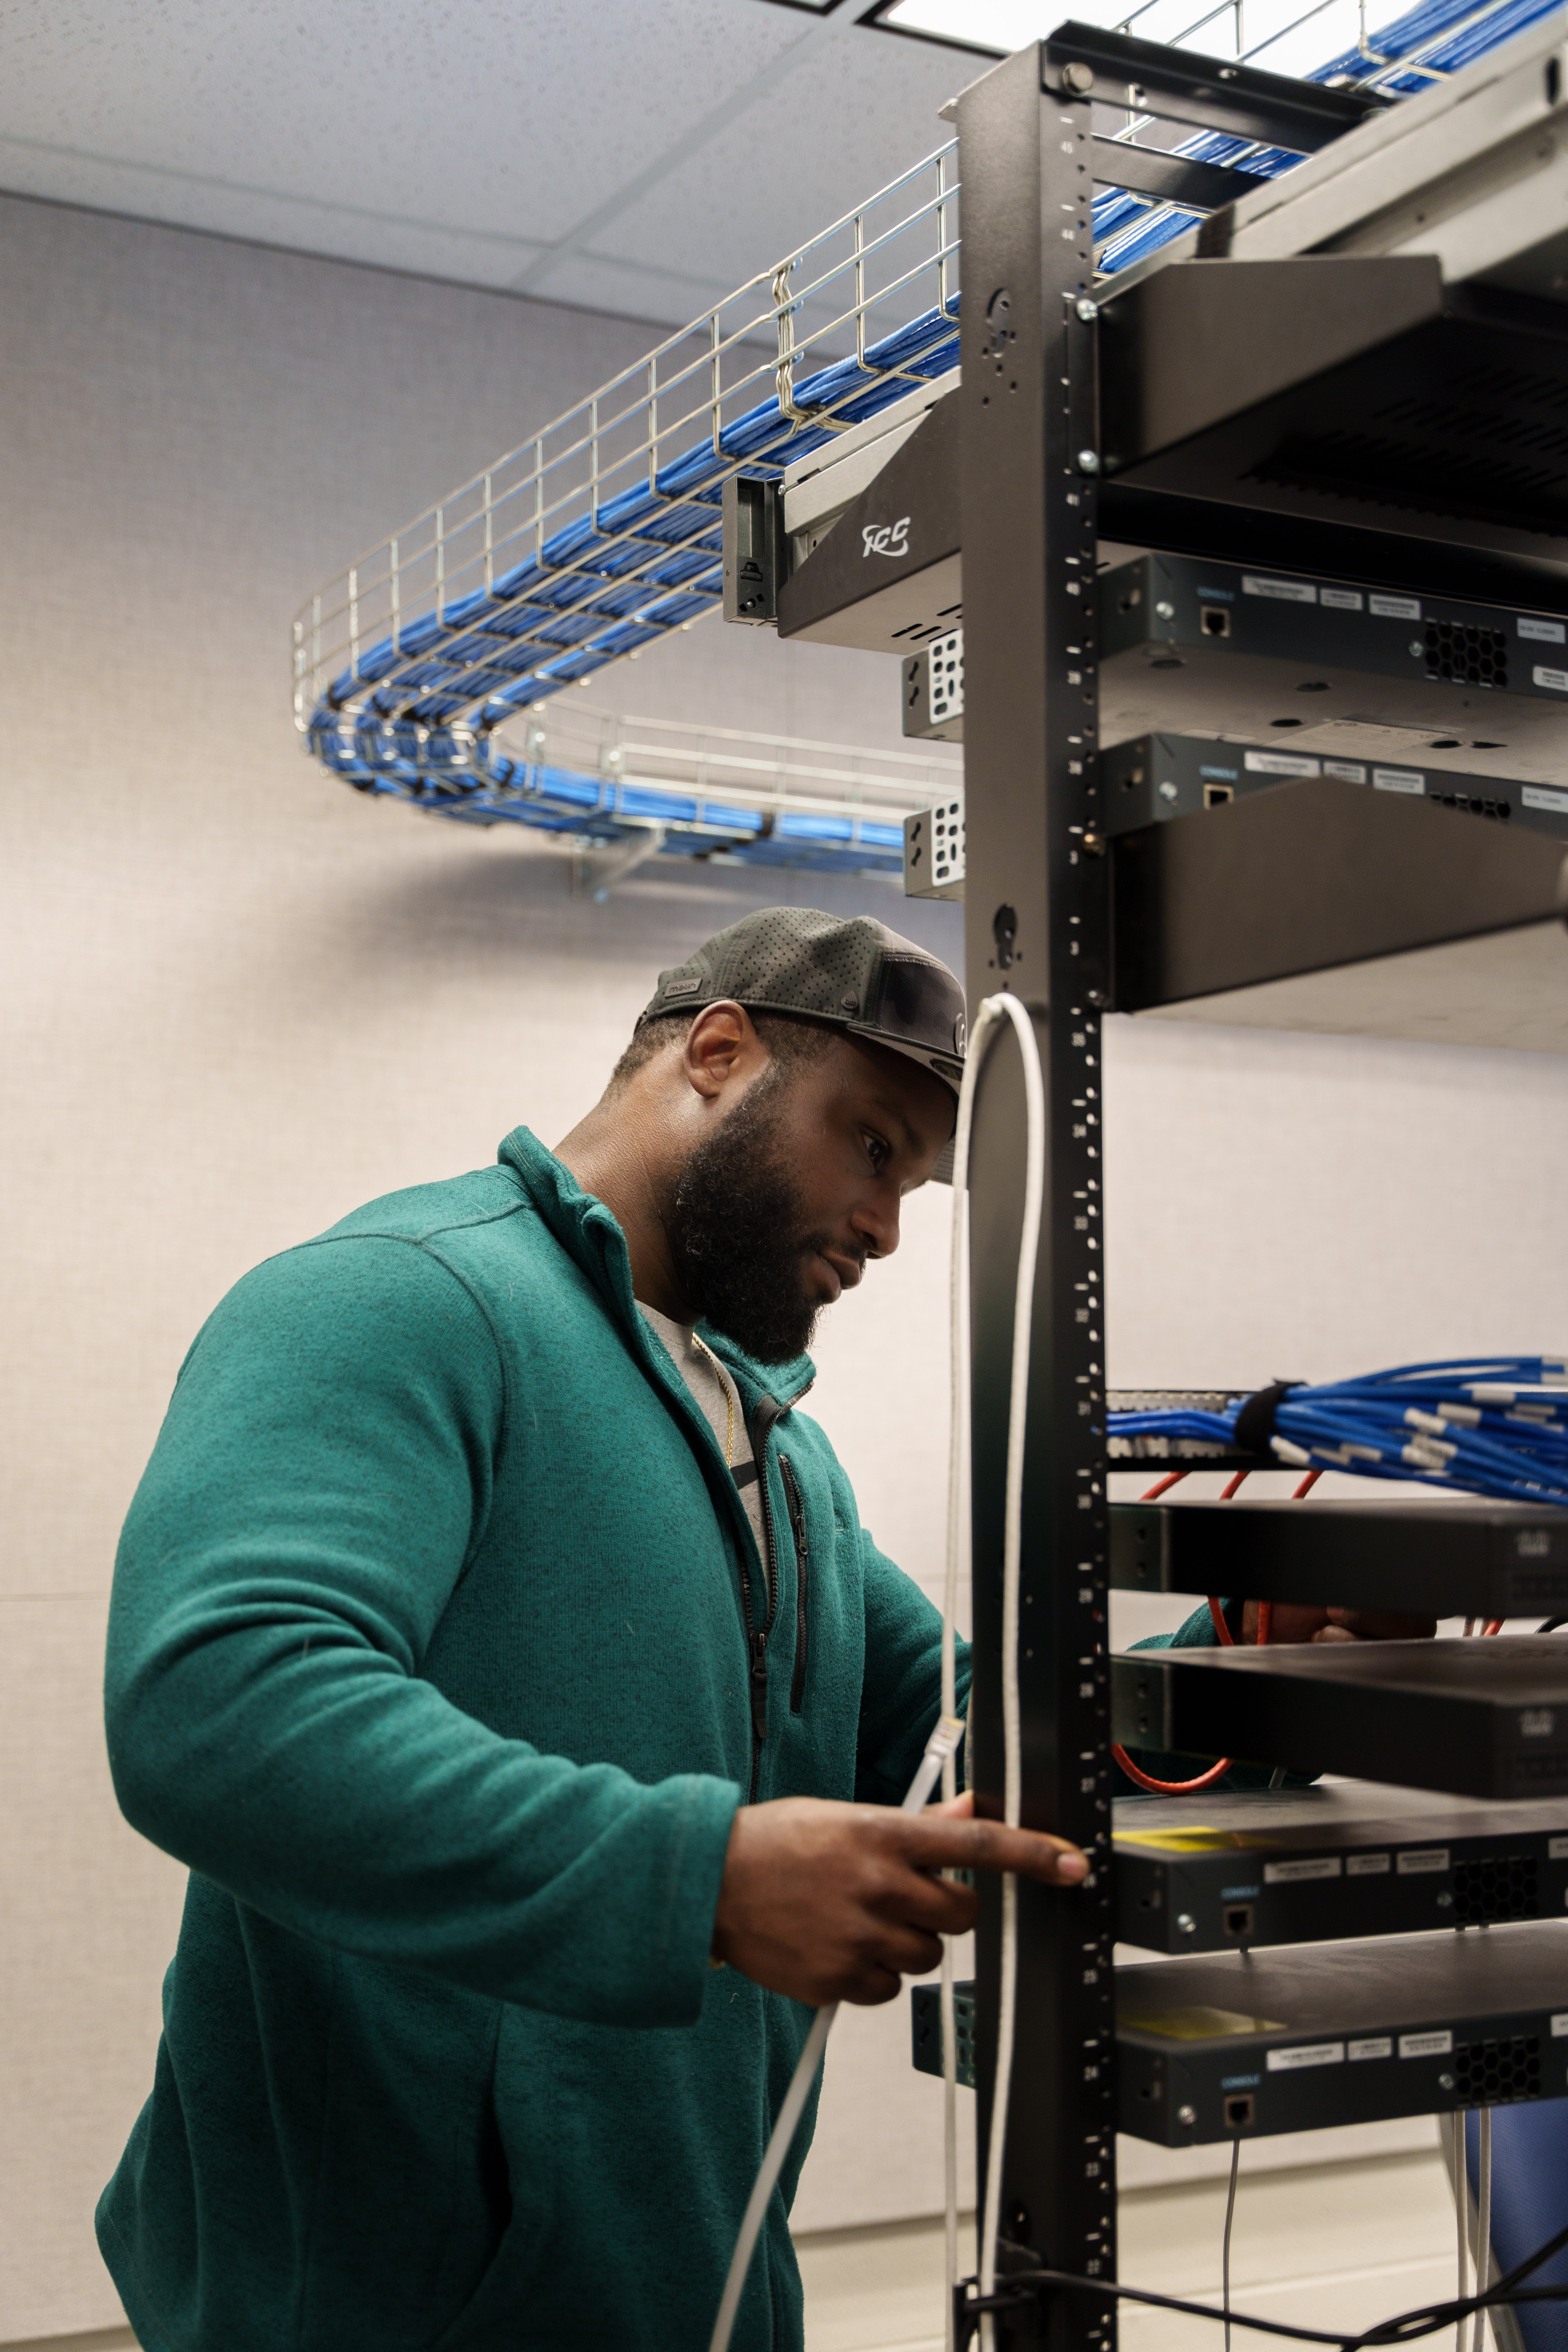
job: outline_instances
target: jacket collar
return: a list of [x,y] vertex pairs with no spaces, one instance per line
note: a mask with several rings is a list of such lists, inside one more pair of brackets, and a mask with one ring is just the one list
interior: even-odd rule
[[[566,1168],[526,1127],[518,1127],[502,1141],[497,1157],[513,1171],[543,1222],[595,1286],[616,1321],[628,1332],[642,1361],[662,1373],[666,1356],[636,1307],[626,1241],[616,1217],[601,1200],[584,1190]],[[763,1366],[705,1323],[699,1326],[701,1336],[734,1376],[750,1423],[759,1400],[768,1395],[787,1411],[815,1381],[816,1369],[805,1354],[786,1364]]]

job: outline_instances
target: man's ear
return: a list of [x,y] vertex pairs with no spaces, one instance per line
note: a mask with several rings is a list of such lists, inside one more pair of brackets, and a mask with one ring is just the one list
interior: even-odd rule
[[707,1100],[716,1100],[732,1083],[750,1081],[768,1057],[746,1010],[735,1001],[721,1000],[702,1009],[688,1033],[682,1063],[689,1082],[696,1093]]

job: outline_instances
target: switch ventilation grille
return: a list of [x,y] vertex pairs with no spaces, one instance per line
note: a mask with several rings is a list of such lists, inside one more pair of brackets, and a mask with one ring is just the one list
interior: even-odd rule
[[1508,640],[1505,631],[1479,624],[1442,621],[1427,623],[1425,629],[1426,672],[1426,677],[1500,689],[1508,686]]
[[1534,2036],[1516,2036],[1509,2039],[1455,2044],[1453,2064],[1459,2105],[1486,2105],[1527,2100],[1541,2095],[1542,2072],[1539,2039]]
[[1533,1854],[1485,1857],[1456,1864],[1452,1874],[1455,1924],[1460,1926],[1486,1925],[1540,1916],[1538,1862]]

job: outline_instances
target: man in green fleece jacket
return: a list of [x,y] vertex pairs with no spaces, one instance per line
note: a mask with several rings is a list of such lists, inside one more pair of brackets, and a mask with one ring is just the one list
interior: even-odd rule
[[[491,1169],[380,1200],[247,1276],[198,1334],[126,1525],[116,1570],[106,1683],[110,1758],[126,1816],[192,1871],[151,2096],[99,2209],[100,2243],[146,2352],[702,2351],[745,2200],[816,2002],[889,2000],[975,1908],[941,1868],[1012,1869],[1070,1888],[1086,1866],[1062,1842],[954,1813],[896,1811],[940,1708],[938,1615],[860,1527],[849,1482],[801,1402],[813,1376],[804,1351],[816,1312],[897,1245],[900,1197],[933,1172],[950,1142],[963,1045],[963,995],[946,968],[876,923],[784,909],[746,919],[664,976],[603,1101],[552,1154],[520,1127]],[[733,2338],[738,2352],[793,2352],[803,2326],[786,2217],[806,2133],[769,2212]]]

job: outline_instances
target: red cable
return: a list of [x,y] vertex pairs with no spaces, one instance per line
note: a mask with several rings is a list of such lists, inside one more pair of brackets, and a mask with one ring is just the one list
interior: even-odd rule
[[[1135,1766],[1124,1748],[1113,1743],[1110,1752],[1120,1767],[1137,1786],[1148,1792],[1160,1794],[1194,1793],[1212,1785],[1228,1771],[1234,1759],[1221,1759],[1202,1776],[1178,1782],[1160,1781]],[[1206,1605],[1220,1645],[1236,1646],[1216,1596],[1210,1595]],[[1266,1601],[1258,1604],[1257,1647],[1268,1646],[1271,1633],[1273,1603]],[[1178,1470],[1159,1480],[1142,1499],[1152,1502],[1188,1474]],[[1323,1474],[1321,1469],[1310,1470],[1294,1491],[1292,1499],[1304,1499]],[[1236,1473],[1222,1490],[1221,1500],[1232,1500],[1249,1472],[1244,1469]],[[1492,1621],[1485,1630],[1493,1633],[1500,1631],[1502,1621]]]
[[[1141,1790],[1156,1794],[1194,1793],[1212,1785],[1231,1769],[1233,1759],[1222,1758],[1204,1774],[1184,1781],[1162,1781],[1145,1773],[1132,1762],[1123,1746],[1112,1744],[1111,1753],[1120,1767]],[[1208,1608],[1218,1640],[1222,1646],[1236,1646],[1216,1596],[1209,1596]],[[1272,1603],[1263,1602],[1259,1607],[1258,1646],[1267,1645],[1271,1623]],[[1180,1471],[1159,1482],[1142,1499],[1151,1501],[1186,1474]],[[1232,1499],[1248,1471],[1237,1472],[1223,1490],[1221,1500]]]
[[1145,1503],[1156,1499],[1176,1484],[1182,1481],[1188,1474],[1185,1470],[1176,1470],[1160,1478],[1140,1499]]
[[1486,1622],[1482,1629],[1484,1636],[1495,1636],[1500,1633],[1505,1621],[1501,1620],[1492,1620]]

